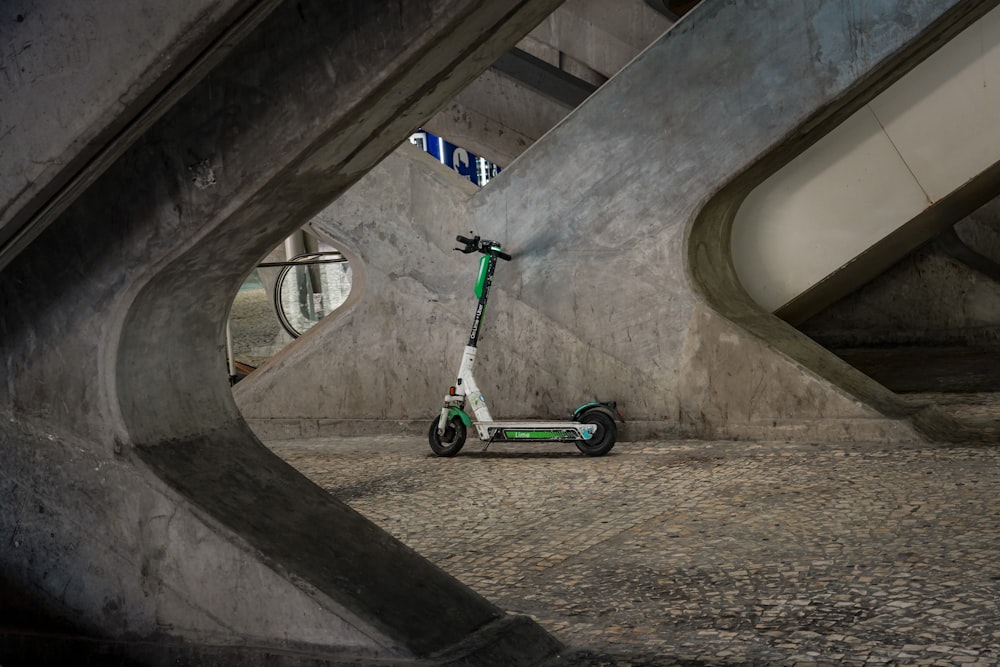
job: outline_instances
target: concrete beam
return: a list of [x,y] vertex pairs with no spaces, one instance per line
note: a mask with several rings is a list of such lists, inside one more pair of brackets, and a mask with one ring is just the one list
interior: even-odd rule
[[0,125],[0,245],[0,269],[33,240],[146,129],[251,30],[278,4],[278,0],[184,0],[167,5],[153,0],[141,0],[120,5],[96,2],[48,3],[35,0],[13,0],[0,8],[0,102],[4,102]]
[[519,155],[570,112],[571,108],[533,90],[490,68],[462,90],[450,104],[423,125],[426,129],[455,143],[503,167],[507,166]]
[[[638,0],[610,4],[591,0],[571,0],[562,5],[528,36],[520,41],[517,48],[501,57],[493,67],[462,93],[427,125],[428,129],[504,167],[591,94],[622,66],[669,27],[670,23]],[[500,72],[506,77],[498,80],[494,72]]]
[[[894,6],[872,7],[872,19],[891,18],[890,30],[918,14],[925,17],[927,28],[905,42],[899,50],[883,50],[872,64],[875,68],[863,79],[849,83],[855,72],[840,71],[834,74],[837,89],[844,84],[841,95],[816,111],[803,114],[800,123],[756,160],[744,164],[744,170],[725,184],[697,214],[688,239],[690,263],[694,284],[718,313],[737,323],[754,338],[768,342],[783,355],[842,391],[885,415],[902,418],[928,439],[958,442],[992,440],[994,436],[962,428],[933,407],[900,399],[816,345],[786,324],[764,312],[749,299],[739,282],[728,250],[736,211],[753,188],[811,146],[963,30],[982,18],[998,5],[996,1],[980,2],[970,0],[932,8],[928,2],[899,11]],[[759,114],[773,108],[773,102],[762,100],[743,122],[756,118],[762,124],[769,123]],[[677,27],[688,25],[705,12],[703,5]],[[799,75],[797,81],[810,80]]]
[[961,241],[996,264],[1000,264],[1000,199],[995,198],[957,224],[954,228]]
[[528,135],[503,125],[481,111],[465,106],[457,98],[423,125],[425,129],[436,135],[449,138],[448,140],[501,167],[506,167],[538,138]]
[[[1000,108],[1000,97],[983,93],[1000,86],[1000,76],[993,74],[1000,66],[1000,12],[999,8],[976,22],[751,192],[737,214],[732,236],[733,260],[745,290],[761,305],[795,325],[874,277],[996,196],[1000,177],[1000,139],[991,131]],[[961,108],[961,122],[956,122],[956,108]]]
[[615,74],[638,53],[662,34],[673,22],[651,8],[641,0],[629,0],[611,3],[600,0],[568,0],[528,36],[567,55],[609,78]]
[[522,50],[516,48],[504,54],[493,64],[492,68],[536,92],[553,100],[570,109],[574,108],[580,104],[596,90],[596,86],[569,74]]
[[954,231],[950,230],[910,255],[877,278],[802,324],[800,330],[830,349],[863,348],[937,347],[995,348],[1000,340],[996,325],[996,314],[1000,301],[1000,272],[994,263],[964,245]]
[[[475,271],[475,261],[452,251],[454,239],[468,213],[469,202],[479,189],[416,147],[407,142],[311,221],[308,229],[349,256],[355,278],[349,300],[341,310],[314,326],[310,333],[256,370],[254,374],[233,389],[241,413],[255,429],[269,437],[362,432],[365,422],[383,429],[388,421],[418,421],[417,436],[422,443],[436,401],[447,391],[472,320],[471,281],[462,281]],[[398,220],[415,220],[416,224],[395,226],[392,237],[383,237],[382,231]],[[337,408],[326,403],[329,396],[336,396]],[[302,379],[300,386],[291,381],[295,376]]]
[[356,180],[548,13],[557,1],[411,0],[393,3],[300,1],[283,3],[95,182],[40,238],[5,268],[0,286],[4,381],[0,387],[0,532],[18,537],[0,541],[0,579],[85,632],[140,651],[150,644],[257,646],[260,652],[293,649],[326,661],[421,659],[436,664],[533,664],[555,651],[558,644],[529,619],[511,618],[319,489],[267,450],[249,431],[233,403],[222,352],[225,313],[243,277],[264,254]]

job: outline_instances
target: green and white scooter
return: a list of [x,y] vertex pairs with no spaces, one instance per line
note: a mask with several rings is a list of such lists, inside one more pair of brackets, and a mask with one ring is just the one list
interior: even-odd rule
[[[467,254],[475,252],[482,253],[475,290],[478,302],[468,343],[464,349],[456,385],[450,387],[439,416],[431,422],[429,430],[429,444],[434,453],[443,457],[454,456],[461,450],[465,442],[468,429],[474,426],[480,439],[488,444],[495,442],[573,442],[582,453],[591,456],[601,456],[609,452],[616,442],[617,430],[615,417],[622,418],[614,402],[590,402],[574,410],[571,421],[494,421],[487,407],[486,400],[476,383],[473,374],[481,325],[498,259],[509,261],[512,256],[503,252],[500,243],[475,237],[470,239],[460,235],[456,239],[464,246],[455,249]],[[465,410],[467,399],[476,418],[472,420]]]

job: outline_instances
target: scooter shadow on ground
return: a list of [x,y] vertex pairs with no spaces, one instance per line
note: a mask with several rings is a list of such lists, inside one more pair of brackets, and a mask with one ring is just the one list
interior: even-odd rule
[[[586,456],[578,451],[535,451],[495,450],[491,449],[485,450],[470,451],[466,449],[456,458],[497,459],[568,459],[572,458],[579,459],[595,459],[595,457]],[[611,458],[619,456],[621,452],[611,452],[599,458]],[[438,458],[435,454],[429,453],[425,458]]]

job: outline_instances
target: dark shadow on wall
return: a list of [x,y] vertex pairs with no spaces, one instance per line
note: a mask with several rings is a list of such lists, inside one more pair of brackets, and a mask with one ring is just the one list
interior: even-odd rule
[[[33,595],[30,591],[19,586],[0,573],[0,636],[16,633],[81,634],[83,630],[71,622],[64,610],[55,609],[40,596]],[[3,655],[0,651],[0,661]]]
[[[800,331],[891,390],[902,393],[968,393],[1000,391],[1000,365],[996,364],[1000,349],[1000,267],[991,258],[966,244],[953,228],[913,252],[878,277],[801,324]],[[982,215],[973,215],[958,224],[974,242],[990,232],[982,229]],[[983,208],[996,208],[995,201]]]

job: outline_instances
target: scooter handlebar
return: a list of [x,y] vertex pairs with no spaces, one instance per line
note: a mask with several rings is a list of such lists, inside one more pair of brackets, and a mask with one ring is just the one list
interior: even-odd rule
[[511,255],[503,252],[497,247],[499,245],[492,241],[483,240],[478,235],[473,238],[465,237],[461,235],[457,235],[455,239],[465,247],[455,249],[467,254],[479,251],[484,254],[490,254],[508,262],[512,259]]

